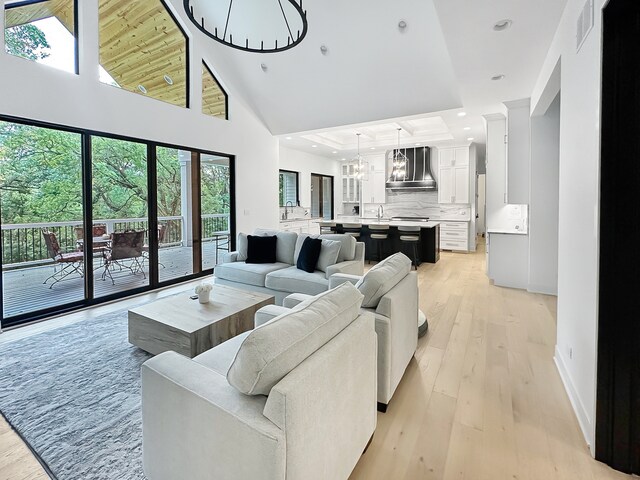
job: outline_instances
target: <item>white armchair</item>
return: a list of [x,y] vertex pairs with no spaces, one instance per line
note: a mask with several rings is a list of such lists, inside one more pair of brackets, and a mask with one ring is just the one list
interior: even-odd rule
[[[353,287],[333,290],[314,297],[314,302],[264,327],[240,335],[192,359],[184,357],[174,352],[165,352],[145,362],[142,367],[143,459],[145,476],[150,480],[173,480],[183,478],[191,480],[231,479],[298,480],[347,479],[358,461],[376,427],[376,339],[372,316],[358,311],[362,297]],[[267,387],[268,395],[243,390],[242,381],[253,385],[271,377],[273,383]],[[260,364],[255,371],[250,359]]]
[[[402,254],[396,254],[377,265],[363,276],[344,274],[335,274],[330,277],[329,288],[332,289],[347,282],[357,285],[363,278],[377,276],[371,272],[389,269],[388,263],[395,263],[396,275],[402,278],[381,296],[376,306],[363,307],[360,312],[373,314],[375,318],[375,328],[378,338],[378,377],[377,398],[379,411],[385,412],[390,401],[417,347],[418,335],[418,319],[419,311],[417,273],[411,271],[411,261]],[[292,294],[285,298],[282,306],[270,306],[259,309],[254,320],[258,326],[312,298],[311,296],[302,294]],[[360,286],[361,291],[367,289],[383,292],[384,286],[371,285],[369,281],[366,287],[363,282]],[[390,276],[388,271],[381,276],[386,278]],[[374,298],[370,304],[376,303]]]

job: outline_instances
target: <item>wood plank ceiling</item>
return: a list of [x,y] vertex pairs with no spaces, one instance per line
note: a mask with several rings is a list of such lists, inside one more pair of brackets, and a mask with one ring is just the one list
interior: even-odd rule
[[[99,0],[100,63],[121,88],[183,107],[188,107],[187,82],[188,40],[160,0]],[[73,0],[49,0],[38,3],[6,9],[5,24],[7,28],[55,16],[70,32],[74,32]],[[218,83],[203,67],[203,113],[226,119],[226,97]],[[146,93],[141,92],[139,85],[144,87]]]

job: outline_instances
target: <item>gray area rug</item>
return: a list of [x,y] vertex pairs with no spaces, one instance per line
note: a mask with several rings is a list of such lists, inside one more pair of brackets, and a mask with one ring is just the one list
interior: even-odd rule
[[140,365],[151,356],[127,342],[127,311],[119,311],[43,333],[0,346],[0,411],[39,456],[58,480],[119,479],[144,479],[141,456],[142,438],[140,382]]

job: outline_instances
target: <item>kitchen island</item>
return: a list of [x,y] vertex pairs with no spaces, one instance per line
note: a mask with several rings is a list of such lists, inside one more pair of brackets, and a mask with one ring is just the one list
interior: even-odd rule
[[411,258],[413,254],[410,247],[401,242],[399,230],[403,227],[420,227],[420,247],[418,253],[420,262],[435,263],[439,260],[439,237],[440,223],[431,221],[389,220],[385,219],[352,217],[341,217],[331,221],[336,223],[336,233],[344,233],[343,224],[361,224],[360,240],[365,243],[365,259],[370,260],[376,260],[377,248],[371,240],[370,236],[371,232],[370,226],[383,225],[389,225],[388,238],[382,242],[382,258],[401,251]]

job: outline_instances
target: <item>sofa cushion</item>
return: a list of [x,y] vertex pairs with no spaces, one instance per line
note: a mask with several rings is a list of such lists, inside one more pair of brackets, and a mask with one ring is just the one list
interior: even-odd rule
[[298,234],[293,232],[263,229],[256,229],[253,235],[268,236],[277,236],[276,256],[277,262],[286,263],[290,265],[294,265],[294,252]]
[[411,261],[407,256],[402,253],[397,253],[388,257],[371,268],[356,285],[358,289],[364,296],[363,302],[362,306],[366,308],[376,308],[381,298],[405,277],[411,270]]
[[237,261],[242,262],[246,261],[247,257],[248,249],[248,235],[240,232],[237,237],[237,243],[236,247],[237,255]]
[[304,240],[309,237],[314,238],[318,238],[322,240],[322,245],[316,268],[318,271],[327,272],[328,267],[337,263],[342,243],[339,241],[323,239],[318,236],[310,236],[306,234],[300,234],[296,243],[294,258],[294,262],[297,266],[298,259]]
[[264,287],[267,274],[279,270],[288,268],[290,265],[283,263],[259,264],[248,264],[244,262],[234,262],[217,265],[215,268],[215,276],[225,280],[255,286]]
[[286,314],[252,331],[245,339],[239,349],[227,374],[227,379],[231,385],[241,392],[250,395],[268,395],[272,387],[306,359],[338,334],[358,317],[362,296],[353,285],[346,284],[317,296]]
[[322,240],[316,238],[306,237],[304,240],[297,259],[296,260],[296,267],[308,273],[312,273],[315,272],[322,246]]
[[308,273],[293,266],[291,267],[275,271],[270,273],[266,276],[265,285],[268,288],[280,291],[294,293],[303,293],[311,295],[315,295],[324,292],[328,289],[328,281],[325,274],[319,271]]
[[276,256],[277,236],[262,236],[248,235],[248,241],[247,256],[246,263],[262,264],[267,263],[276,263]]
[[337,261],[338,263],[346,261],[350,261],[355,259],[356,245],[356,240],[353,236],[344,234],[327,234],[323,235],[320,235],[319,238],[328,240],[339,241],[341,242],[341,246]]
[[249,335],[250,331],[247,331],[230,339],[199,355],[192,360],[211,369],[225,377],[234,359],[237,352],[245,338]]

